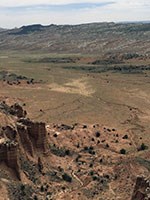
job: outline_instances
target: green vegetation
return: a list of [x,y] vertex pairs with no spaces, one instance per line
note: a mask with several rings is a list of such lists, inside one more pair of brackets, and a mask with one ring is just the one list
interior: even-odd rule
[[66,69],[75,70],[91,73],[98,73],[111,72],[115,73],[130,74],[137,74],[141,73],[140,74],[146,71],[150,71],[150,66],[148,65],[135,66],[133,65],[122,65],[124,64],[120,65],[114,66],[105,65],[91,66],[93,65],[89,66],[91,65],[83,66],[66,66],[62,68]]
[[38,179],[39,172],[38,167],[39,166],[34,164],[36,163],[32,163],[32,162],[28,160],[23,157],[21,157],[20,160],[21,165],[21,169],[27,173],[28,175],[29,173],[29,179],[34,183],[36,183]]
[[38,200],[38,198],[35,194],[34,196],[34,200]]
[[9,71],[0,71],[0,80],[13,82],[14,81],[26,80],[30,80],[30,78],[25,77],[27,76],[18,75],[14,73],[10,73]]
[[41,192],[44,192],[44,186],[42,185],[40,189]]
[[31,63],[53,63],[57,64],[68,63],[75,63],[76,59],[77,58],[64,57],[60,58],[62,57],[51,58],[53,57],[43,57],[45,58],[35,59],[27,59],[23,60],[24,62]]
[[32,200],[33,189],[32,188],[30,185],[25,185],[18,183],[16,184],[9,184],[8,188],[9,194],[11,200],[16,200],[16,199],[20,200],[18,199],[24,200],[28,200],[26,199],[31,200]]
[[136,161],[140,164],[146,168],[150,171],[150,160],[146,160],[146,159],[140,157],[136,157]]
[[61,182],[62,181],[62,177],[61,174],[64,170],[60,173],[59,173],[56,171],[47,171],[45,175],[48,176],[50,181],[57,182]]
[[95,155],[94,147],[92,146],[88,146],[90,147],[85,146],[83,150],[83,151],[87,152],[92,155]]
[[51,153],[52,153],[57,156],[61,157],[70,156],[72,155],[72,152],[70,150],[65,148],[66,147],[58,147],[54,145],[49,145],[49,146]]
[[125,149],[121,149],[120,152],[120,154],[126,154],[126,150]]
[[123,136],[123,139],[128,139],[128,135],[127,134]]
[[67,181],[65,182],[70,182],[71,184],[72,180],[72,177],[70,176],[66,173],[65,172],[62,176],[63,180]]
[[143,143],[142,143],[140,147],[139,146],[138,151],[143,151],[148,149],[148,146]]
[[100,132],[98,130],[95,134],[96,137],[100,137]]

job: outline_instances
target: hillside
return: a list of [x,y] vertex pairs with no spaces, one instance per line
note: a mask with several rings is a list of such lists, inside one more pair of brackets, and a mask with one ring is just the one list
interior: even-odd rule
[[[99,124],[84,125],[80,124],[74,124],[70,126],[63,124],[47,124],[40,122],[35,122],[27,118],[26,112],[18,103],[10,106],[3,102],[0,105],[0,111],[1,119],[5,119],[6,124],[1,121],[0,126],[0,190],[3,195],[0,199],[23,200],[47,199],[59,200],[64,199],[68,200],[73,199],[103,199],[114,199],[119,198],[124,199],[141,200],[141,195],[144,199],[149,196],[149,164],[146,160],[149,152],[145,151],[144,158],[135,157],[133,153],[137,148],[134,142],[132,133],[126,134],[115,128],[106,127]],[[129,146],[133,146],[133,152],[126,152]],[[147,150],[140,147],[139,151]],[[142,173],[145,177],[137,176]]]
[[0,50],[29,50],[49,52],[62,53],[82,53],[102,54],[109,53],[113,51],[114,53],[121,52],[133,52],[145,54],[150,54],[150,23],[128,23],[124,24],[106,23],[90,23],[92,24],[70,25],[55,25],[43,26],[38,24],[34,25],[24,26],[18,29],[9,30],[4,32],[0,33],[0,37],[1,41],[0,46]]
[[39,24],[24,26],[10,30],[0,29],[0,200],[150,200],[150,194],[150,92],[150,23],[94,23],[78,25],[54,25],[44,26]]

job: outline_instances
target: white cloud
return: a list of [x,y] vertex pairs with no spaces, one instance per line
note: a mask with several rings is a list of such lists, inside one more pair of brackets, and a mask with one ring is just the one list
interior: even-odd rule
[[6,0],[1,0],[0,2],[0,6],[10,6],[14,7],[19,6],[37,5],[43,4],[52,5],[61,5],[65,4],[78,3],[96,3],[107,2],[110,0],[38,0],[34,1],[28,0],[7,0],[7,4],[6,5]]
[[[67,4],[74,3],[96,3],[107,2],[110,0],[38,0],[34,1],[28,0],[1,0],[0,2],[0,6],[10,6],[14,7],[19,6],[36,5],[42,4],[57,5]],[[114,2],[120,5],[129,6],[134,6],[132,7],[139,6],[143,6],[150,5],[150,1],[148,0],[114,0]]]
[[[26,10],[18,13],[15,10],[11,12],[7,11],[0,12],[0,27],[11,27],[20,26],[24,24],[31,24],[36,23],[49,24],[53,23],[60,24],[75,24],[91,22],[110,21],[135,21],[150,20],[150,0],[113,0],[114,4],[109,4],[104,7],[93,7],[86,9],[81,9],[72,11],[68,10],[63,11],[59,10],[52,10],[46,9],[36,10],[36,6],[33,12],[32,9]],[[7,5],[5,0],[0,0],[0,7],[3,6],[7,7],[8,6],[16,7],[19,6],[42,5],[53,4],[58,5],[74,3],[107,3],[111,0],[38,0],[34,1],[28,0],[7,0]]]

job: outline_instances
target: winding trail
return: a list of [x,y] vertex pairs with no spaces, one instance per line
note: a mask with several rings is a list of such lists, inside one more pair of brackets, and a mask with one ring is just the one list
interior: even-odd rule
[[71,172],[72,176],[81,184],[82,187],[84,185],[82,181],[76,176],[74,171]]

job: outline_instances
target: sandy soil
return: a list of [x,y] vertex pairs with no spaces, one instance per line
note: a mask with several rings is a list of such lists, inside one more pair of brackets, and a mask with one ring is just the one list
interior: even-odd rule
[[91,87],[88,82],[88,79],[84,78],[82,79],[74,79],[69,82],[65,83],[62,85],[56,84],[58,83],[53,83],[49,85],[49,87],[51,91],[55,91],[65,93],[79,94],[85,96],[90,96],[95,92],[94,88]]

